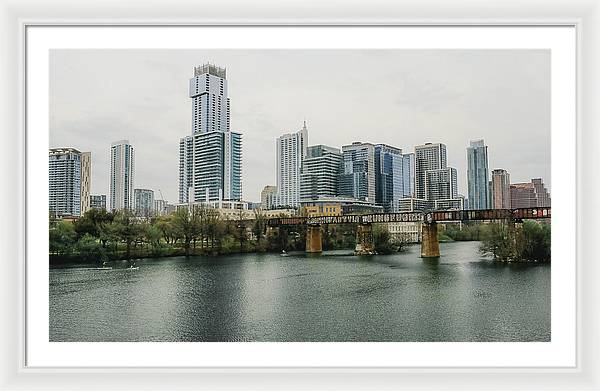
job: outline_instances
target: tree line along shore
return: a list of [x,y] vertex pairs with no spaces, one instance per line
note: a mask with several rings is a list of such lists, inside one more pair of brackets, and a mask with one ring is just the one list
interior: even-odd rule
[[[281,226],[277,235],[266,233],[266,219],[260,210],[255,210],[253,221],[242,224],[236,220],[225,219],[214,209],[207,207],[195,207],[190,214],[184,207],[170,214],[141,220],[126,210],[111,212],[101,209],[91,209],[80,218],[72,222],[50,218],[49,231],[49,256],[51,264],[72,263],[91,263],[128,259],[199,255],[210,256],[237,253],[256,253],[290,251],[304,251],[306,236],[306,226]],[[479,241],[481,253],[500,261],[521,261],[550,262],[550,222],[525,221],[517,224],[504,222],[453,224],[445,224],[438,235],[440,241]],[[355,245],[356,227],[350,224],[331,224],[323,226],[323,250],[353,249]],[[376,253],[389,254],[404,250],[408,244],[407,237],[390,234],[385,224],[374,224],[373,233]]]

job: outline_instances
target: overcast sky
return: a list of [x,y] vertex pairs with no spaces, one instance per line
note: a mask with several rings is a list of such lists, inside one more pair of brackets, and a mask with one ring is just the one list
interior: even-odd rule
[[512,183],[541,177],[550,188],[550,52],[546,50],[52,50],[50,57],[50,147],[72,147],[92,153],[92,195],[109,193],[110,142],[128,138],[136,150],[135,187],[160,191],[167,201],[178,201],[178,161],[179,139],[191,133],[191,100],[188,96],[188,81],[193,75],[193,67],[208,62],[227,68],[231,106],[231,130],[243,133],[243,198],[249,201],[260,201],[260,190],[267,184],[275,184],[275,139],[281,134],[299,130],[306,118],[310,145],[321,144],[337,147],[356,141],[390,144],[412,153],[415,145],[427,142],[441,142],[447,145],[449,165],[458,169],[459,193],[466,195],[466,150],[469,140],[483,138],[488,146],[490,169],[503,168],[510,172]]

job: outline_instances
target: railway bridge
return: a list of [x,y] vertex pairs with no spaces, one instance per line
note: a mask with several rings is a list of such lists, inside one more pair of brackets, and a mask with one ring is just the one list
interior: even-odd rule
[[474,210],[415,212],[384,213],[357,215],[323,216],[311,217],[292,217],[272,218],[267,220],[267,230],[276,231],[282,226],[307,225],[306,242],[306,253],[322,253],[322,226],[328,224],[353,224],[357,226],[355,254],[373,254],[375,249],[373,238],[372,224],[381,223],[406,222],[422,222],[421,237],[421,257],[426,258],[440,257],[437,222],[443,222],[494,221],[501,220],[512,222],[520,222],[526,219],[551,219],[551,207],[541,207],[539,208],[500,209]]

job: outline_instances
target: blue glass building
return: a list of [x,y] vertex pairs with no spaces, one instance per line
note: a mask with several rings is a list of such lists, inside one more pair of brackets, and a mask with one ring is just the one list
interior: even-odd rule
[[402,150],[385,144],[377,144],[375,147],[375,175],[376,203],[383,206],[385,211],[393,211],[394,207],[400,199],[410,197],[414,195],[414,174],[415,170],[414,163],[414,154],[402,154]]
[[467,181],[468,189],[469,209],[475,210],[491,208],[491,196],[489,186],[489,176],[487,147],[482,139],[470,141],[470,145],[467,149]]

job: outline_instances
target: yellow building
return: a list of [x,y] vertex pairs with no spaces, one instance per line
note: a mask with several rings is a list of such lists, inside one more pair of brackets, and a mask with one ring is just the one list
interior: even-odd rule
[[329,216],[338,216],[342,215],[342,207],[340,203],[318,203],[320,204],[308,205],[304,206],[306,213],[308,217]]
[[304,211],[303,213],[309,217],[328,216],[337,216],[353,214],[379,213],[383,213],[383,208],[379,205],[372,204],[368,202],[351,198],[341,197],[326,197],[328,198],[323,198],[308,200],[300,200],[301,207]]

